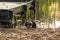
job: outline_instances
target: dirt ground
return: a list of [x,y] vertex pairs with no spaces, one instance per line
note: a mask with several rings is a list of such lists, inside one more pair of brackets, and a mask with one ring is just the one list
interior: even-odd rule
[[0,40],[60,40],[60,28],[54,29],[49,29],[51,28],[47,29],[0,29]]

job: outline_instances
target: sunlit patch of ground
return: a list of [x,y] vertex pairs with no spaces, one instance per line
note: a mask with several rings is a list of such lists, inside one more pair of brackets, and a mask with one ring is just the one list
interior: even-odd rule
[[55,22],[53,21],[52,23],[44,22],[38,23],[40,22],[35,23],[37,24],[37,28],[46,28],[44,29],[49,28],[59,28],[60,26],[60,21],[55,20]]

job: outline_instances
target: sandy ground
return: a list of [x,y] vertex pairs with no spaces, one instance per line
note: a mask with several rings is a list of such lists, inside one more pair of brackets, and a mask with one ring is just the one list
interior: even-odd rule
[[56,29],[0,29],[0,40],[60,40],[60,28]]

